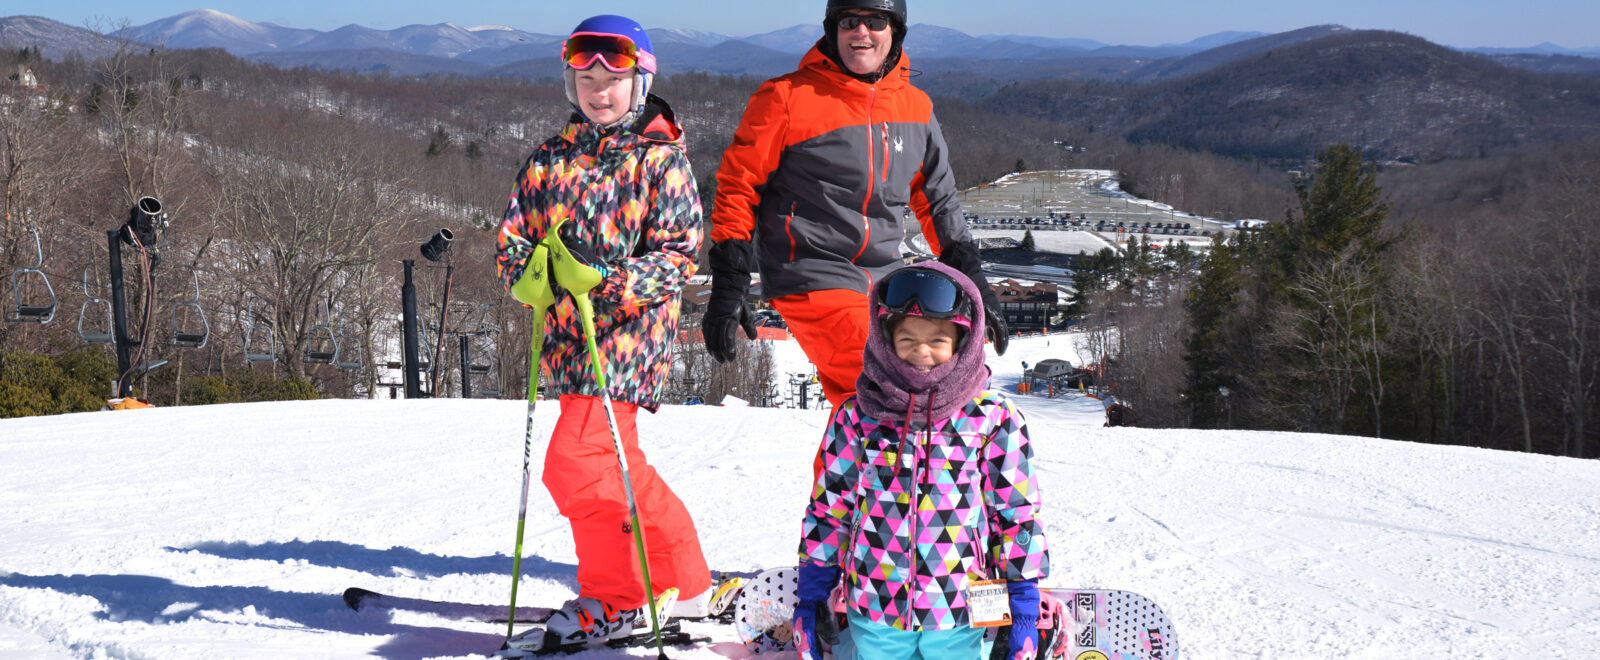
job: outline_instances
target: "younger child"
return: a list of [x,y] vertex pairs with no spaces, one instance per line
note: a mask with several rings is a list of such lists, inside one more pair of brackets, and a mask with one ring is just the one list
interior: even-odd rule
[[804,520],[794,627],[802,659],[820,660],[835,623],[827,602],[842,573],[848,630],[856,659],[979,658],[984,629],[974,627],[968,597],[973,580],[1005,579],[1012,623],[996,637],[1011,650],[1002,657],[1032,660],[1037,649],[1038,579],[1048,574],[1047,544],[1039,516],[1040,496],[1031,463],[1032,451],[1023,416],[1003,393],[985,388],[989,375],[983,346],[984,310],[977,288],[963,273],[933,261],[896,270],[874,285],[869,301],[870,325],[857,392],[837,409],[823,440],[822,465]]
[[[547,266],[527,264],[534,247],[561,221],[560,239],[575,256],[604,275],[590,294],[595,308],[596,343],[604,359],[608,389],[627,457],[655,591],[676,587],[681,595],[673,615],[704,616],[712,591],[711,577],[688,510],[646,460],[638,445],[637,410],[656,411],[671,367],[671,344],[677,332],[681,290],[695,270],[702,229],[699,199],[673,110],[648,91],[657,66],[648,36],[638,22],[605,14],[582,21],[563,47],[567,98],[575,111],[564,129],[538,147],[521,170],[499,232],[498,273],[508,290],[529,269]],[[561,411],[547,450],[541,478],[561,514],[570,520],[578,561],[579,596],[550,617],[545,640],[565,644],[627,635],[647,602],[614,443],[611,437],[578,312],[570,296],[562,295],[548,311],[542,357],[546,391],[559,395]]]

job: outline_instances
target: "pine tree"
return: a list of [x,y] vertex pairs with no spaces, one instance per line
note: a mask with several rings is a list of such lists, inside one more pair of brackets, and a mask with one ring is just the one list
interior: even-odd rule
[[439,156],[449,149],[451,142],[451,138],[448,132],[444,129],[442,125],[436,125],[436,129],[431,138],[426,152],[426,156],[431,157]]
[[1036,251],[1036,246],[1035,239],[1030,229],[1024,231],[1025,232],[1021,242],[1021,249],[1028,252],[1032,252]]
[[1395,239],[1383,232],[1389,208],[1376,181],[1378,170],[1351,147],[1340,144],[1319,152],[1317,174],[1294,182],[1300,208],[1268,231],[1272,260],[1264,287],[1265,360],[1260,361],[1265,410],[1290,428],[1327,432],[1354,432],[1381,429],[1382,345],[1387,325],[1378,305],[1386,279],[1383,258]]
[[1210,251],[1202,262],[1199,275],[1189,290],[1185,308],[1192,331],[1185,344],[1185,359],[1189,374],[1184,396],[1190,407],[1193,424],[1201,428],[1222,428],[1228,425],[1229,400],[1221,392],[1238,393],[1243,399],[1242,366],[1234,360],[1236,346],[1229,344],[1239,338],[1232,331],[1242,319],[1239,310],[1239,295],[1245,285],[1244,248],[1237,243],[1231,243],[1220,233],[1214,237]]

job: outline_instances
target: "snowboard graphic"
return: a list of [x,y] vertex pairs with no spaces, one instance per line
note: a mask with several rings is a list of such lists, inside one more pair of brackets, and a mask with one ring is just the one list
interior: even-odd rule
[[[1040,625],[1042,639],[1054,637],[1044,657],[1068,660],[1176,660],[1180,657],[1178,641],[1173,624],[1159,606],[1143,596],[1128,591],[1043,588],[1042,592],[1054,598],[1042,599]],[[1046,618],[1055,634],[1046,636]]]
[[794,566],[767,570],[746,581],[734,607],[734,622],[741,640],[750,651],[758,652],[794,649],[791,630],[793,611],[797,601],[798,571]]
[[[1040,660],[1180,660],[1179,645],[1174,626],[1160,607],[1146,597],[1132,592],[1116,590],[1051,588],[1041,588],[1041,608],[1039,624],[1041,643]],[[799,574],[793,566],[767,570],[746,582],[734,609],[735,625],[741,640],[751,652],[794,650],[791,625]]]

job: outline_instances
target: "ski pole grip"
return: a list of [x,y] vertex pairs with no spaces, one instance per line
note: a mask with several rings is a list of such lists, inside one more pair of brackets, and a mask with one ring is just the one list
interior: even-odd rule
[[568,220],[559,220],[550,227],[541,243],[547,246],[550,252],[553,275],[557,283],[577,296],[585,296],[602,282],[602,273],[597,269],[584,263],[572,255],[565,244],[559,238],[560,228]]
[[549,248],[542,242],[535,246],[528,259],[522,275],[511,288],[511,293],[515,299],[537,310],[544,310],[555,302],[555,296],[549,281]]

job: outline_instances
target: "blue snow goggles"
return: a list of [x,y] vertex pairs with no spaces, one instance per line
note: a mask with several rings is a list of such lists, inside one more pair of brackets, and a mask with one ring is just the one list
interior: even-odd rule
[[972,302],[960,284],[942,272],[923,268],[905,268],[893,272],[879,284],[881,314],[899,314],[920,316],[937,319],[964,319],[970,321],[972,317]]

